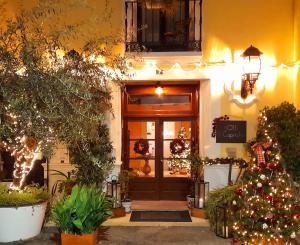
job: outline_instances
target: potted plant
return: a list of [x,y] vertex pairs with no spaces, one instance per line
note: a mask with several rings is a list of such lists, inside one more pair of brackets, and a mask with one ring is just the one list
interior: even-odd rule
[[60,171],[56,170],[50,170],[56,173],[51,174],[57,176],[61,176],[65,179],[62,180],[60,179],[56,181],[52,188],[52,194],[53,196],[56,192],[57,189],[59,193],[63,193],[63,192],[68,195],[70,195],[72,191],[72,189],[76,184],[75,170],[69,171],[66,174]]
[[44,221],[47,204],[49,196],[46,190],[42,188],[35,186],[29,186],[25,187],[23,191],[14,190],[10,190],[7,185],[1,183],[0,188],[0,242],[11,242],[15,241],[28,239],[38,235],[40,232]]
[[53,219],[61,232],[61,237],[62,245],[71,244],[78,244],[91,245],[96,244],[96,232],[98,228],[111,214],[111,200],[109,200],[103,192],[94,186],[79,186],[77,185],[73,187],[71,195],[62,198],[55,203],[51,211]]
[[[194,152],[189,155],[189,159],[191,164],[191,180],[198,180],[203,179],[204,169],[204,165],[203,161],[199,155],[198,151]],[[194,191],[192,187],[191,189],[191,193],[193,194],[187,195],[187,199],[188,205],[191,209],[194,202]],[[194,187],[193,184],[192,186]]]
[[132,172],[123,169],[119,174],[119,181],[121,184],[121,191],[122,205],[125,209],[126,214],[127,213],[130,213],[131,211],[132,202],[129,196],[129,180],[134,177],[133,176]]
[[125,207],[122,206],[119,201],[118,201],[114,198],[112,198],[112,207],[113,205],[112,212],[112,218],[117,218],[126,216],[126,214]]

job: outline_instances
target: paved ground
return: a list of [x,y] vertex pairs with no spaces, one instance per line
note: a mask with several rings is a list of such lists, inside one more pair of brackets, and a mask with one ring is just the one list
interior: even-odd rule
[[[192,245],[230,245],[230,240],[226,240],[216,237],[213,232],[209,231],[209,228],[205,227],[158,227],[160,226],[152,227],[134,227],[122,226],[116,227],[105,227],[104,235],[99,236],[103,240],[97,243],[100,245],[153,245]],[[21,241],[7,244],[14,245],[56,245],[60,244],[58,231],[53,228],[47,228],[37,237],[33,239],[25,241]]]

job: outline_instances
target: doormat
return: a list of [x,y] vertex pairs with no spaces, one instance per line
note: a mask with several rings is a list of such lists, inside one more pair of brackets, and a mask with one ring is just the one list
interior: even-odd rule
[[131,222],[192,222],[190,215],[188,210],[176,211],[144,211],[140,210],[138,211],[132,211],[130,219]]

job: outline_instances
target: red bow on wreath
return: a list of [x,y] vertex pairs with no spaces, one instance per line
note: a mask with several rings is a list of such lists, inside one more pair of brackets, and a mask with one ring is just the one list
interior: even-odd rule
[[265,161],[264,150],[269,148],[272,144],[272,142],[267,142],[263,143],[256,143],[252,146],[251,147],[251,148],[255,153],[257,157],[257,163],[265,163]]

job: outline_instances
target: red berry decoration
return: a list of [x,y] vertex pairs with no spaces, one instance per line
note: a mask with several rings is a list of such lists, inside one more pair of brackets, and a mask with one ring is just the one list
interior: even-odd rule
[[300,213],[295,213],[297,214],[293,214],[293,219],[300,219]]
[[267,167],[272,170],[273,170],[273,171],[278,169],[279,167],[280,166],[276,163],[269,163]]
[[252,169],[253,172],[257,172],[257,173],[261,171],[261,168],[257,166],[254,166]]
[[259,165],[259,166],[261,169],[265,169],[267,166],[268,165],[264,162],[260,162]]
[[267,197],[266,195],[266,200],[267,200],[271,202],[273,201],[273,197],[269,195]]
[[241,189],[237,189],[236,192],[237,195],[242,196],[244,192],[243,189],[239,188]]

